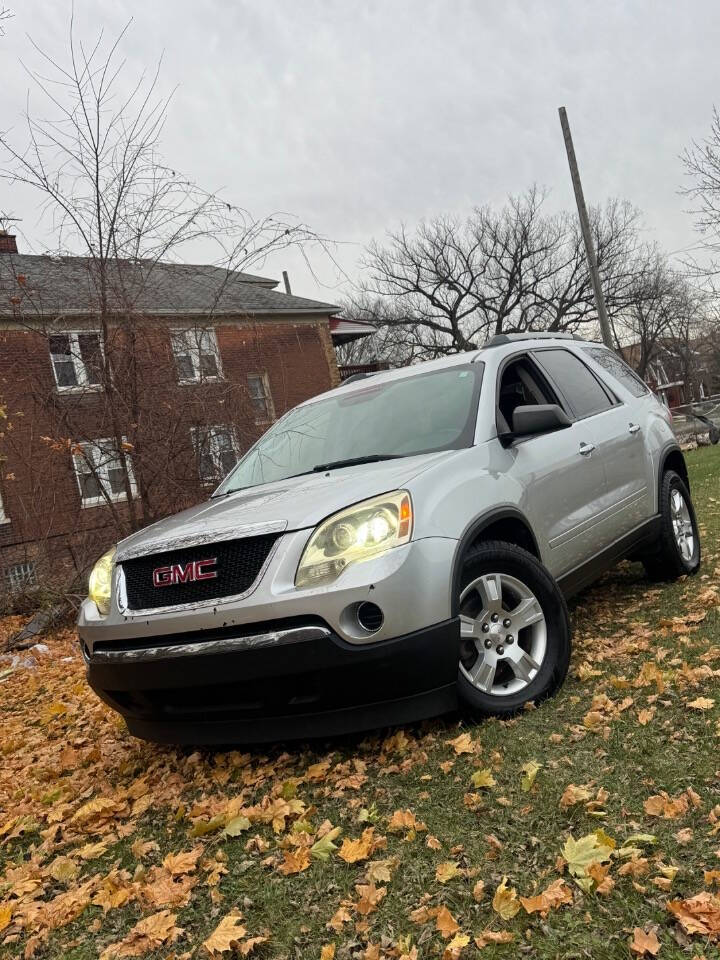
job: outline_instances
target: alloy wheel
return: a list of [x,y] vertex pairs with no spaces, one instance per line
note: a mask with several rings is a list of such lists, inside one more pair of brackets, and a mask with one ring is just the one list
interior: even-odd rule
[[693,558],[695,547],[695,539],[693,525],[688,506],[681,492],[677,489],[673,489],[670,498],[670,504],[671,518],[675,540],[680,554],[684,561],[688,562]]
[[533,681],[541,667],[547,650],[547,628],[545,616],[539,601],[531,589],[517,578],[503,573],[487,573],[473,580],[463,589],[460,599],[461,652],[460,669],[469,682],[483,693],[495,696],[507,696],[521,691]]

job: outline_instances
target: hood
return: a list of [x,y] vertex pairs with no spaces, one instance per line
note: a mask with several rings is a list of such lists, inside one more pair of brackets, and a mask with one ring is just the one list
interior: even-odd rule
[[442,459],[457,455],[459,451],[452,450],[338,469],[325,473],[311,474],[252,487],[206,502],[164,519],[128,537],[118,545],[117,560],[198,544],[268,533],[290,531],[313,527],[328,516],[357,502],[400,488]]

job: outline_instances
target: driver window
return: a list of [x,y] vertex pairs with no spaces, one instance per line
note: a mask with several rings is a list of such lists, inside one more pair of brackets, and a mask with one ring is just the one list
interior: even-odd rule
[[558,399],[538,372],[536,367],[524,356],[504,367],[501,378],[497,404],[497,428],[499,433],[505,433],[513,430],[513,413],[518,406],[558,403]]

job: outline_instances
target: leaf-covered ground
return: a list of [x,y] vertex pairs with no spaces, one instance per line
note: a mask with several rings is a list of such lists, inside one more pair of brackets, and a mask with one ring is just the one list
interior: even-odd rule
[[51,651],[34,669],[20,669],[0,679],[0,956],[78,959],[128,957],[173,958],[246,956],[261,958],[527,958],[720,957],[720,447],[692,452],[688,457],[706,553],[700,576],[670,585],[649,585],[638,565],[624,564],[574,603],[575,645],[570,678],[557,698],[508,722],[461,723],[456,718],[344,741],[217,754],[163,748],[137,742],[87,688],[72,631],[59,632],[48,641]]

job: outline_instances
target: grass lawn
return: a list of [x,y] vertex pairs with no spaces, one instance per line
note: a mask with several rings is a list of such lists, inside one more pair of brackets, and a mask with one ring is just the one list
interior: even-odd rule
[[703,536],[704,560],[699,576],[669,585],[649,585],[639,565],[623,564],[573,603],[575,642],[571,674],[557,698],[512,720],[463,724],[453,718],[344,741],[218,754],[161,748],[132,740],[119,719],[89,693],[71,630],[50,637],[51,656],[0,681],[0,956],[83,960],[129,956],[170,958],[250,956],[260,958],[535,958],[720,957],[720,445],[688,454],[693,492]]

